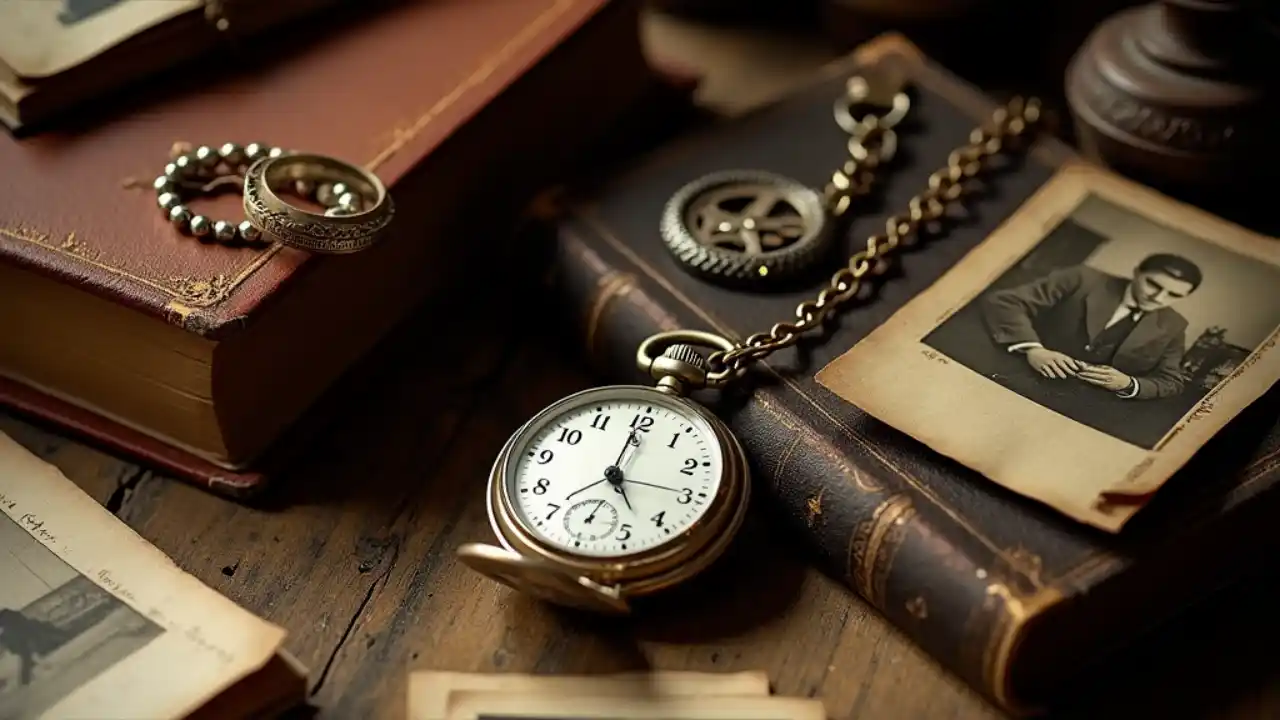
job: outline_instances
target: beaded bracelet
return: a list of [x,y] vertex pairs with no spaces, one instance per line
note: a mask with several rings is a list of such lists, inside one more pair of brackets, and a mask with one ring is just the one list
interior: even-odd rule
[[[234,245],[266,246],[276,241],[292,244],[289,238],[263,232],[261,224],[248,219],[238,223],[214,219],[193,212],[187,204],[191,194],[208,194],[228,185],[242,186],[249,171],[259,161],[280,159],[295,155],[292,151],[261,143],[242,145],[228,142],[216,148],[205,145],[176,155],[152,184],[157,194],[156,202],[171,224],[181,232],[206,242]],[[293,194],[315,202],[325,208],[323,216],[329,218],[356,216],[371,210],[379,211],[377,216],[390,215],[389,198],[385,197],[385,191],[372,175],[345,163],[321,156],[306,156],[321,158],[340,170],[336,179],[332,172],[320,180],[304,176],[289,180]],[[307,249],[324,252],[325,248],[309,241]],[[302,217],[316,217],[293,208],[284,208]],[[308,221],[315,226],[319,218]]]

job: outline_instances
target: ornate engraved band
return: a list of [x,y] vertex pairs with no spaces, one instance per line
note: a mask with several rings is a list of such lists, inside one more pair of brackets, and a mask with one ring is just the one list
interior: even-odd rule
[[[383,184],[376,175],[337,159],[312,153],[286,153],[275,157],[266,157],[252,164],[245,173],[243,190],[244,210],[250,222],[264,234],[284,244],[317,253],[344,254],[366,249],[378,240],[394,216],[394,205]],[[313,196],[319,204],[327,206],[323,213],[309,211],[286,202],[276,192],[283,188],[289,188],[304,196]]]

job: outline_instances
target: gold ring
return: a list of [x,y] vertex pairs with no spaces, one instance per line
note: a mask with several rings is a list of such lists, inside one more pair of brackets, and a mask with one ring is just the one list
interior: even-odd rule
[[[267,157],[253,163],[246,172],[243,186],[244,210],[248,219],[265,234],[286,245],[318,253],[345,254],[367,249],[379,240],[394,214],[394,204],[382,182],[372,173],[331,157],[310,153],[286,153],[276,157]],[[277,194],[277,188],[323,187],[333,198],[321,203],[329,206],[323,213],[310,211],[288,203]]]

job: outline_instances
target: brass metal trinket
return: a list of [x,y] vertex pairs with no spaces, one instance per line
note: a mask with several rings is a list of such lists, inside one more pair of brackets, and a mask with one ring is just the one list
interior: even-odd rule
[[[295,152],[261,143],[226,143],[218,147],[202,146],[177,153],[153,183],[157,205],[175,228],[204,242],[264,247],[276,242],[318,253],[347,253],[365,249],[377,240],[394,215],[394,205],[385,187],[373,173],[328,156]],[[188,204],[192,195],[208,194],[234,186],[243,193],[246,219],[238,223],[214,219],[192,211]],[[285,193],[319,204],[322,209],[317,213],[284,200]]]
[[[781,286],[812,271],[829,252],[837,234],[836,225],[852,204],[853,199],[869,192],[879,169],[894,158],[898,144],[895,127],[906,117],[911,101],[902,88],[901,79],[882,72],[875,75],[855,75],[848,80],[844,95],[834,103],[834,122],[849,134],[846,159],[821,192],[797,180],[768,171],[743,169],[720,171],[696,179],[677,190],[665,205],[658,228],[665,246],[683,269],[701,278],[724,285],[758,290]],[[881,106],[883,114],[854,115],[854,107]]]

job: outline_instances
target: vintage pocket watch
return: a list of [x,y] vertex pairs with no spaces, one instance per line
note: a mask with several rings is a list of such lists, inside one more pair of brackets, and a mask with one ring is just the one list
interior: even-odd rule
[[526,592],[560,604],[616,613],[629,611],[628,599],[652,593],[693,577],[722,554],[742,522],[750,496],[749,472],[744,452],[734,436],[715,415],[683,394],[690,390],[720,384],[730,376],[710,379],[695,343],[728,351],[734,346],[719,336],[701,332],[679,331],[652,336],[637,351],[638,364],[656,380],[656,386],[620,385],[586,389],[557,401],[533,417],[506,442],[490,473],[487,494],[489,518],[502,546],[471,544],[458,549],[461,559],[475,569]]
[[490,473],[486,492],[490,523],[500,545],[468,543],[457,550],[459,558],[471,568],[513,588],[557,604],[610,613],[629,613],[633,600],[692,579],[723,554],[741,525],[752,495],[747,459],[737,439],[713,413],[687,396],[703,388],[719,389],[742,379],[751,364],[795,343],[805,334],[819,329],[833,312],[858,297],[863,281],[886,270],[886,260],[904,244],[936,231],[948,218],[948,205],[962,200],[974,189],[964,181],[980,174],[996,156],[1011,148],[1040,117],[1038,101],[1014,98],[969,135],[969,142],[951,152],[944,167],[929,176],[928,185],[847,260],[814,299],[799,303],[793,319],[739,341],[692,329],[663,332],[645,339],[637,349],[637,366],[656,381],[655,386],[613,385],[580,391],[549,405],[518,429],[502,448]]

